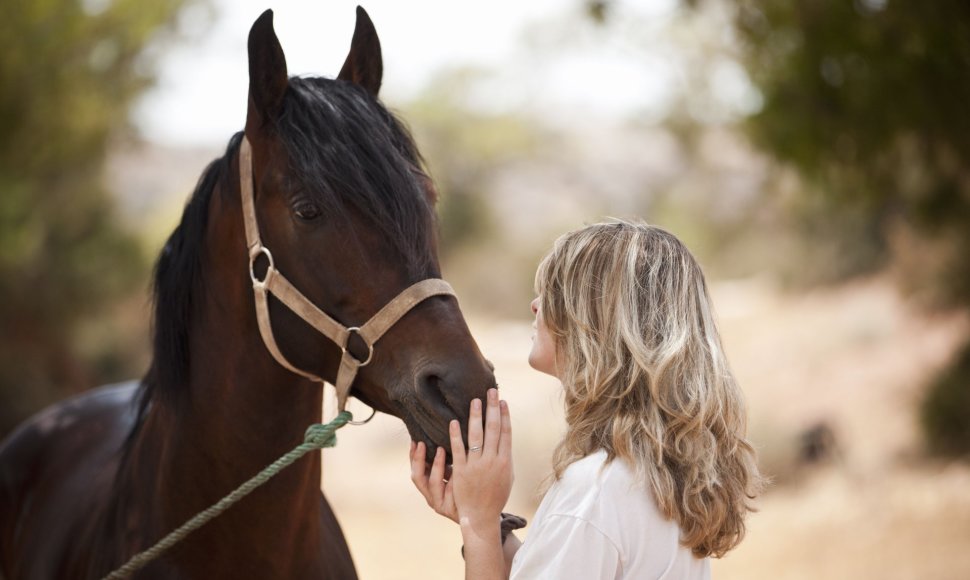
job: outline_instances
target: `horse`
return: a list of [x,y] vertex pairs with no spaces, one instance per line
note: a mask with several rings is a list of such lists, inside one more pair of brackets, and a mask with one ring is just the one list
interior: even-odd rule
[[[207,166],[155,265],[152,362],[141,381],[104,386],[48,408],[22,425],[0,446],[0,575],[7,579],[102,578],[302,441],[305,427],[322,420],[324,391],[320,381],[343,385],[341,404],[350,394],[378,411],[401,418],[412,440],[447,448],[449,420],[457,419],[467,427],[469,402],[496,385],[493,370],[472,337],[454,296],[441,288],[414,297],[411,289],[440,278],[435,211],[437,193],[407,127],[378,100],[383,70],[380,42],[367,12],[359,8],[350,50],[337,78],[289,76],[270,10],[255,20],[248,38],[249,86],[245,129],[230,139],[225,154]],[[356,578],[355,566],[335,515],[321,491],[321,454],[311,453],[136,573],[138,578]],[[367,335],[368,320],[407,293],[411,303],[397,313],[382,336]],[[296,306],[264,288],[282,275],[303,301]],[[320,315],[344,332],[337,342],[318,332]],[[316,310],[318,319],[306,318],[300,310]],[[341,375],[348,360],[356,374]],[[252,191],[247,219],[246,189]]]

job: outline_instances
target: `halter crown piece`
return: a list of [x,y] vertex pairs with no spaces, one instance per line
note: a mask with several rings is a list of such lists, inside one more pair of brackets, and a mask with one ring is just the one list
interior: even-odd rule
[[[342,356],[334,385],[336,391],[339,411],[344,411],[351,387],[359,368],[367,365],[373,357],[375,343],[405,314],[427,298],[438,295],[455,295],[452,287],[443,279],[428,279],[418,282],[404,290],[361,326],[345,327],[321,310],[292,285],[275,266],[271,252],[261,241],[255,212],[251,146],[244,135],[240,149],[240,187],[251,278],[253,285],[258,326],[265,345],[277,362],[294,373],[315,382],[326,383],[323,378],[295,367],[282,354],[274,338],[268,304],[268,293],[272,294],[289,309],[341,348]],[[347,348],[349,338],[355,332],[365,343],[368,349],[367,359],[359,362]],[[256,259],[261,255],[266,257],[268,266],[263,279],[257,277],[254,266]]]

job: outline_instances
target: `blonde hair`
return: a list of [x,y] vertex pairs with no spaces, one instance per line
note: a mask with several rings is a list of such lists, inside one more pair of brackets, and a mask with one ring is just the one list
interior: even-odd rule
[[741,541],[745,531],[744,518],[752,500],[764,485],[751,444],[746,439],[746,416],[743,397],[724,356],[702,270],[685,246],[673,234],[643,223],[620,221],[592,225],[561,236],[537,269],[536,284],[542,317],[556,343],[556,368],[563,384],[567,431],[553,455],[554,479],[559,479],[569,464],[603,448],[611,461],[621,457],[653,493],[664,516],[680,524],[682,543],[698,557],[722,556]]

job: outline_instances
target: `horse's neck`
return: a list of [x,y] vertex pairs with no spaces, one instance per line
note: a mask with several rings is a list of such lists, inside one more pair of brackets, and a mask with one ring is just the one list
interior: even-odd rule
[[[184,402],[177,409],[160,405],[149,412],[136,444],[149,452],[133,470],[133,479],[151,478],[153,513],[146,515],[155,533],[167,533],[221,498],[302,442],[307,425],[321,421],[323,388],[297,377],[274,362],[260,339],[254,316],[246,313],[252,306],[247,287],[218,286],[213,282],[202,286],[190,335],[190,377]],[[321,462],[319,452],[310,452],[213,521],[191,535],[177,551],[181,559],[200,563],[225,561],[219,552],[226,550],[244,566],[248,558],[265,559],[265,553],[291,554],[290,562],[300,563],[300,553],[317,552],[320,540],[320,490]],[[207,251],[232,256],[246,254],[235,251],[241,242],[242,224],[233,219],[211,221]],[[207,262],[213,279],[239,280],[246,267],[245,261],[209,255]],[[216,215],[231,216],[236,212],[221,207]]]
[[[171,437],[173,443],[171,468],[185,475],[200,488],[220,489],[228,486],[235,487],[302,442],[307,426],[322,419],[322,387],[295,378],[288,372],[273,365],[260,366],[261,359],[253,354],[238,352],[223,360],[205,356],[206,364],[197,370],[193,369],[186,408],[182,411]],[[298,482],[303,487],[314,463],[316,480],[309,491],[319,492],[319,461],[301,461],[276,477],[282,481]],[[213,483],[200,481],[199,472],[194,469],[181,469],[179,464],[189,460],[196,469],[205,469]]]
[[[211,505],[303,441],[305,427],[322,419],[322,388],[293,380],[292,376],[275,368],[261,368],[258,362],[264,358],[241,351],[192,371],[186,404],[177,410],[159,405],[148,413],[136,444],[141,459],[132,467],[130,484],[149,490],[145,503],[152,506],[143,516],[150,534],[158,539]],[[202,528],[190,535],[175,552],[182,564],[204,573],[213,566],[219,574],[226,573],[225,562],[231,561],[252,572],[250,557],[265,562],[267,553],[290,554],[285,560],[297,565],[317,552],[321,541],[320,514],[320,486],[321,464],[319,452],[311,452]],[[209,337],[217,344],[222,339],[215,330]]]

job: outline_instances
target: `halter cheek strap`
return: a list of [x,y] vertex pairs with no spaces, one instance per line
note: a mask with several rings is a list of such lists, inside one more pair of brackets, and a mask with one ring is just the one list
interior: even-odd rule
[[[369,363],[373,357],[375,343],[404,315],[422,301],[435,295],[455,295],[452,287],[443,279],[425,279],[405,289],[360,327],[345,327],[321,310],[293,286],[275,266],[271,252],[261,241],[255,212],[252,171],[252,153],[248,140],[244,135],[239,154],[242,207],[248,249],[250,274],[253,286],[259,331],[268,350],[277,362],[292,372],[315,382],[326,383],[323,378],[298,368],[289,362],[280,350],[273,333],[267,295],[272,294],[289,309],[341,348],[342,354],[334,385],[337,393],[339,411],[343,411],[353,382],[359,369]],[[368,348],[368,356],[363,362],[356,359],[346,347],[352,333],[358,334]],[[254,263],[261,255],[266,257],[268,264],[264,277],[259,280],[254,269]]]

